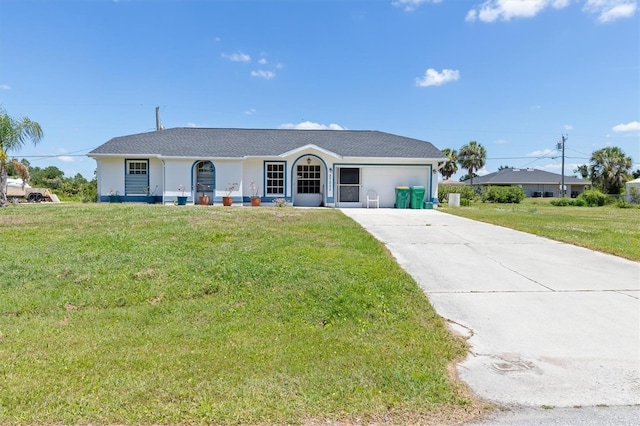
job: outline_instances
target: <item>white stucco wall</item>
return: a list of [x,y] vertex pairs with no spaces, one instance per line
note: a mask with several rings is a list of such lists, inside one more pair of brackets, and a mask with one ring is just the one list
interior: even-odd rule
[[[226,189],[230,183],[238,183],[231,195],[236,202],[242,200],[246,201],[252,195],[250,185],[253,180],[259,185],[259,195],[269,198],[265,193],[265,161],[282,162],[285,166],[285,195],[288,199],[295,198],[297,189],[295,171],[297,164],[307,164],[307,158],[311,158],[312,164],[321,164],[321,177],[323,196],[329,206],[334,205],[340,206],[337,200],[338,170],[342,167],[359,168],[361,172],[360,202],[350,207],[364,207],[366,203],[365,195],[368,190],[375,190],[380,196],[380,207],[393,207],[395,203],[395,186],[424,186],[426,201],[437,195],[437,175],[432,174],[437,164],[427,164],[408,159],[337,158],[330,153],[320,152],[311,148],[289,153],[286,157],[235,159],[214,159],[148,158],[149,164],[149,185],[152,191],[166,203],[173,203],[178,195],[182,195],[178,188],[183,185],[190,204],[198,194],[194,193],[195,189],[196,175],[195,165],[200,161],[212,161],[215,171],[215,183],[214,200],[219,201],[222,196],[226,195]],[[98,158],[97,163],[98,189],[101,196],[108,196],[111,189],[124,196],[125,166],[125,158]]]
[[120,194],[124,194],[124,159],[114,158],[108,158],[97,161],[96,174],[98,185],[98,195],[103,196],[108,196],[111,192]]

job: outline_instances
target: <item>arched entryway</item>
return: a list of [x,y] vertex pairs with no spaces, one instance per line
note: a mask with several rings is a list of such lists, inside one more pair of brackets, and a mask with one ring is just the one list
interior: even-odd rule
[[296,162],[293,167],[293,202],[294,206],[309,207],[319,207],[325,205],[326,183],[326,166],[320,158],[312,155],[305,155]]
[[194,196],[196,204],[213,204],[214,193],[215,189],[215,169],[213,163],[210,161],[201,161],[196,164],[195,171],[195,181],[196,183],[195,188],[196,192]]

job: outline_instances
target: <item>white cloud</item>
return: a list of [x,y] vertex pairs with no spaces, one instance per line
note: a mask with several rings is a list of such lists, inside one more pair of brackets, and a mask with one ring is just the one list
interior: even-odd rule
[[276,75],[274,72],[266,70],[257,70],[251,72],[251,76],[256,77],[267,79],[271,79],[275,77]]
[[[490,23],[498,21],[509,21],[515,18],[532,18],[548,8],[559,9],[565,8],[578,0],[486,0],[485,2],[469,10],[466,16],[465,20],[469,22],[474,22],[478,20],[483,22]],[[611,22],[620,18],[624,18],[633,16],[637,9],[638,0],[585,0],[585,4],[583,8],[585,12],[597,15],[598,22]]]
[[494,143],[500,145],[504,144],[508,144],[509,142],[508,140],[504,139],[499,139],[495,141],[494,142]]
[[261,58],[258,60],[258,64],[262,65],[266,65],[267,63],[267,59],[265,58]]
[[288,123],[280,125],[279,128],[284,129],[310,130],[345,130],[345,128],[337,124],[332,123],[328,125],[307,121],[296,124]]
[[597,15],[598,15],[597,20],[602,23],[612,22],[620,18],[625,18],[634,16],[637,9],[637,0],[587,0],[583,11]]
[[437,86],[450,82],[458,80],[460,75],[459,70],[443,69],[441,73],[432,68],[428,68],[425,74],[422,78],[416,78],[416,85],[420,87]]
[[490,173],[486,168],[484,165],[481,169],[474,171],[478,176],[484,176]]
[[12,88],[8,85],[3,84],[1,85],[0,86],[0,90],[9,90]]
[[256,111],[256,110],[252,108],[244,112],[245,115],[253,115]]
[[251,57],[248,55],[242,52],[238,51],[239,52],[231,53],[232,54],[223,53],[221,56],[224,58],[229,60],[233,62],[242,62],[247,63],[251,62]]
[[557,1],[547,0],[487,0],[481,5],[469,11],[465,20],[472,22],[479,20],[483,22],[494,22],[497,20],[509,21],[513,18],[520,18],[533,17],[547,7],[551,6],[555,8],[560,8],[565,7],[570,3],[565,0]]
[[74,157],[68,156],[58,156],[57,159],[63,162],[67,163],[71,163],[75,161]]
[[440,3],[442,0],[393,0],[392,3],[393,6],[402,8],[406,11],[409,12],[414,10],[424,3]]
[[638,121],[634,121],[624,124],[619,124],[613,127],[611,131],[618,132],[635,132],[640,131],[640,122]]
[[564,130],[566,131],[573,130],[573,126],[568,124],[565,124],[563,127]]
[[189,122],[187,124],[186,122],[186,127],[193,128],[199,127],[195,124],[197,123]]
[[544,157],[555,152],[555,150],[551,149],[544,149],[546,150],[542,150],[534,151],[525,155],[528,157]]

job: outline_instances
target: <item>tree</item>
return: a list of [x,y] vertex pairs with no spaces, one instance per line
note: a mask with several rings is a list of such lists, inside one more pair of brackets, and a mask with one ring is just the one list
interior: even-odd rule
[[470,184],[473,185],[474,170],[476,171],[484,166],[486,161],[486,149],[475,141],[472,141],[460,148],[458,156],[458,162],[462,168],[467,169],[471,180]]
[[459,181],[462,182],[463,182],[472,178],[472,177],[476,177],[480,176],[475,173],[472,174],[474,175],[464,174],[464,175],[460,177]]
[[640,169],[638,169],[632,172],[632,174],[633,178],[636,179],[640,178]]
[[591,164],[589,168],[591,177],[592,184],[601,189],[603,193],[612,194],[619,194],[621,189],[627,181],[629,172],[632,165],[632,158],[626,155],[620,147],[607,147],[593,152],[590,161]]
[[458,170],[457,162],[458,160],[458,151],[446,148],[441,151],[446,157],[447,155],[448,160],[440,170],[440,174],[441,173],[444,180],[450,179],[452,175],[454,175]]
[[22,117],[18,119],[9,116],[4,110],[0,110],[0,207],[4,207],[8,205],[6,194],[7,194],[7,180],[8,176],[7,169],[8,152],[12,150],[18,149],[24,145],[27,140],[31,140],[34,145],[40,142],[43,136],[43,132],[40,125],[36,122],[32,121],[27,117]]
[[508,169],[512,169],[515,167],[504,165],[505,166],[501,166],[503,165],[499,166],[497,170],[499,171]]
[[589,177],[589,169],[587,165],[586,164],[582,164],[584,165],[577,166],[577,168],[573,170],[574,173],[578,173],[581,175],[582,179],[586,179],[585,180]]

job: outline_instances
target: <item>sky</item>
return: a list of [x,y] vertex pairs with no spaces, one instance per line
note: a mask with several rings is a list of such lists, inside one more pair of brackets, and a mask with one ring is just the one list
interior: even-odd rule
[[[37,146],[30,143],[8,154],[38,167],[56,166],[70,178],[78,173],[92,179],[97,164],[85,154],[114,137],[155,130],[157,106],[163,127],[284,128],[315,128],[381,131],[432,142],[438,149],[458,149],[473,140],[486,147],[487,161],[480,175],[496,171],[500,166],[527,167],[561,173],[562,154],[557,145],[565,135],[565,173],[570,176],[578,165],[587,163],[594,150],[618,145],[633,161],[633,170],[640,168],[640,11],[636,0],[73,0],[0,0],[0,108],[13,117],[26,116],[42,125],[45,136]],[[454,180],[466,173],[460,169]]]

